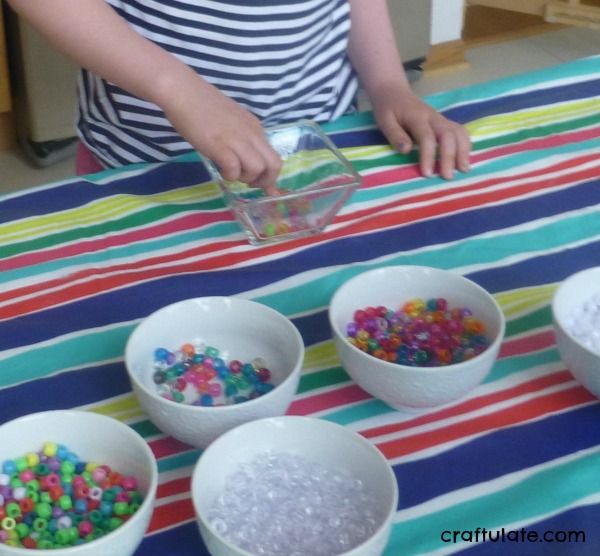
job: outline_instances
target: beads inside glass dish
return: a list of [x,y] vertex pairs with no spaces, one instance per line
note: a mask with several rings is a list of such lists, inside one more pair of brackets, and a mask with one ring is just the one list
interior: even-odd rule
[[263,395],[272,390],[274,386],[271,381],[271,373],[266,361],[259,357],[245,363],[236,359],[227,361],[218,348],[211,346],[196,346],[191,343],[185,343],[175,352],[160,346],[154,352],[154,368],[153,381],[160,396],[178,403],[208,407],[241,403]]
[[386,361],[403,365],[428,367],[449,365],[471,359],[481,353],[489,346],[490,342],[486,336],[484,323],[475,316],[469,308],[450,308],[445,298],[434,298],[427,300],[416,298],[406,302],[397,310],[382,306],[359,309],[354,312],[353,319],[346,327],[347,340],[358,348],[375,357]]
[[368,491],[363,482],[347,472],[308,460],[302,456],[283,452],[266,452],[238,468],[226,478],[224,489],[217,497],[209,510],[208,519],[212,528],[235,545],[253,554],[267,556],[333,556],[353,549],[374,534],[384,519],[374,495]]

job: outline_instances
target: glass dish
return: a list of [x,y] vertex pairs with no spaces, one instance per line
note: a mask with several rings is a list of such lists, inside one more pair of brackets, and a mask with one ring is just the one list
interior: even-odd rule
[[329,224],[352,193],[360,185],[361,177],[316,123],[302,120],[296,123],[277,126],[264,129],[267,139],[282,159],[283,167],[277,182],[280,195],[272,196],[265,194],[263,190],[238,181],[233,182],[224,180],[217,168],[210,161],[206,161],[209,171],[222,190],[227,202],[251,244],[257,245],[310,235],[320,232]]

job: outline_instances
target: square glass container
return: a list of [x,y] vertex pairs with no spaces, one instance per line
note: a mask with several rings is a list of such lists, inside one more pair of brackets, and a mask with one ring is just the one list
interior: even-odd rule
[[229,205],[251,244],[257,245],[310,235],[320,232],[329,224],[352,193],[360,184],[361,178],[349,162],[339,151],[318,125],[310,121],[302,120],[296,123],[266,128],[265,133],[269,142],[282,159],[283,167],[276,184],[281,194],[274,196],[268,195],[260,188],[255,188],[238,181],[225,181],[211,161],[205,161],[213,178],[220,186]]

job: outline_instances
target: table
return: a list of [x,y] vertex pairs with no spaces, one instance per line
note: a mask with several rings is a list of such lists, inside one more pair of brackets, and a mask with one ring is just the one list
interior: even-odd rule
[[[127,422],[147,440],[159,462],[160,478],[156,507],[148,534],[136,554],[146,556],[206,554],[196,528],[189,493],[189,476],[200,452],[161,434],[144,416],[132,394],[123,365],[124,344],[136,323],[155,309],[186,297],[231,294],[260,301],[291,317],[302,333],[307,349],[302,380],[290,413],[315,416],[348,426],[373,442],[392,464],[400,488],[400,503],[386,556],[414,554],[600,554],[600,403],[574,380],[559,359],[551,326],[550,300],[559,282],[575,271],[600,264],[600,57],[591,57],[535,72],[427,97],[433,106],[468,126],[474,140],[473,170],[450,181],[420,178],[413,154],[404,156],[389,149],[367,112],[346,117],[324,128],[361,173],[365,181],[324,234],[257,248],[248,245],[200,161],[193,154],[165,164],[133,166],[29,189],[0,198],[0,422],[38,410],[78,407]],[[462,273],[492,292],[507,316],[507,334],[499,358],[487,380],[465,399],[444,408],[417,415],[394,411],[356,387],[338,363],[325,313],[333,292],[345,279],[375,266],[421,263]],[[504,530],[505,539],[476,545],[482,530]],[[528,534],[552,534],[555,542],[527,542]],[[567,537],[569,531],[581,531],[586,537]]]

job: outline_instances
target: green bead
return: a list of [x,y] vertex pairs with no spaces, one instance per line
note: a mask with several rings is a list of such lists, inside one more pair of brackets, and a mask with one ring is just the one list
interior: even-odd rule
[[70,543],[73,543],[79,539],[79,532],[77,527],[72,527],[65,529],[69,533]]
[[24,457],[19,457],[14,460],[16,466],[17,472],[21,473],[27,469],[28,469],[27,459]]
[[38,480],[36,479],[32,479],[31,481],[27,482],[25,486],[28,493],[32,492],[36,492],[40,490],[40,484]]
[[40,476],[45,476],[49,474],[50,470],[47,464],[43,463],[39,463],[35,468],[35,473]]
[[214,358],[219,357],[220,353],[218,348],[210,346],[207,346],[205,350],[205,354],[209,357]]
[[120,518],[116,517],[114,517],[109,520],[109,526],[110,530],[114,530],[121,526],[123,522]]
[[17,518],[21,516],[22,515],[20,507],[18,503],[14,502],[9,502],[5,507],[5,511],[7,516],[13,518]]
[[103,516],[101,512],[98,510],[93,510],[89,512],[88,517],[89,521],[95,526],[99,525],[103,520]]
[[71,536],[69,530],[71,528],[65,528],[63,529],[59,529],[56,533],[54,538],[56,543],[63,546],[69,544],[70,542]]
[[81,473],[82,478],[83,477],[87,484],[93,483],[91,474],[89,471],[85,470]]
[[62,510],[67,511],[71,509],[72,507],[72,500],[69,495],[64,495],[59,498],[58,503]]
[[185,397],[183,393],[179,391],[173,391],[172,394],[174,401],[178,403],[182,403],[185,399]]
[[115,515],[119,516],[128,514],[129,512],[129,507],[127,502],[116,502],[113,507],[113,511]]
[[102,494],[102,500],[110,502],[114,501],[116,497],[116,493],[111,489],[105,489],[103,493]]
[[11,477],[10,485],[13,489],[24,486],[24,483],[17,477],[13,477],[12,479]]
[[51,503],[52,501],[52,499],[48,491],[42,491],[40,494],[40,503]]
[[35,510],[38,516],[42,518],[47,519],[52,516],[52,505],[47,502],[40,502],[35,505]]
[[47,519],[41,517],[37,517],[33,522],[32,526],[34,530],[40,532],[40,531],[44,531],[47,529],[48,523]]
[[16,525],[15,530],[20,539],[24,538],[25,537],[29,534],[30,530],[29,526],[25,523],[21,522]]
[[70,461],[66,460],[68,461],[63,461],[60,468],[63,475],[73,475],[75,471],[75,464]]
[[30,498],[34,503],[34,504],[40,501],[40,493],[37,491],[33,491],[29,493],[28,494],[28,498]]
[[54,543],[51,540],[47,539],[43,539],[38,542],[37,547],[39,549],[43,549],[41,550],[47,549],[51,549],[54,547]]

